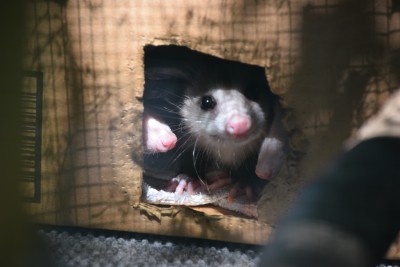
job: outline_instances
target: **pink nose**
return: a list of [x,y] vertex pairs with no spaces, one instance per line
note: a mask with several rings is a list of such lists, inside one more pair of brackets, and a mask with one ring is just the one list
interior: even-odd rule
[[250,129],[251,125],[251,120],[247,116],[239,115],[234,115],[227,121],[226,128],[226,132],[231,135],[235,137],[246,135]]

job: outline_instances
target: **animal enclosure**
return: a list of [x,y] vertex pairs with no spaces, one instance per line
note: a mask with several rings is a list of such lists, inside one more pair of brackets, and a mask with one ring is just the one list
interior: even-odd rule
[[[382,103],[399,84],[400,13],[391,1],[373,0],[305,0],[299,1],[271,0],[255,1],[215,0],[206,2],[178,0],[174,1],[145,0],[129,1],[68,0],[64,1],[30,1],[27,10],[25,70],[43,74],[43,101],[41,108],[40,174],[36,174],[35,185],[21,183],[27,196],[35,195],[32,190],[40,188],[39,197],[26,204],[34,221],[40,223],[100,228],[258,244],[265,243],[277,219],[295,200],[299,188],[340,150],[344,141],[368,118],[378,110]],[[145,46],[177,45],[222,59],[258,66],[264,69],[271,92],[280,97],[280,103],[287,112],[283,120],[288,136],[289,152],[278,175],[268,183],[256,205],[257,218],[228,213],[209,206],[189,207],[156,205],[142,201],[143,145],[142,139],[143,97],[145,82],[144,57]],[[398,253],[395,247],[391,255]]]

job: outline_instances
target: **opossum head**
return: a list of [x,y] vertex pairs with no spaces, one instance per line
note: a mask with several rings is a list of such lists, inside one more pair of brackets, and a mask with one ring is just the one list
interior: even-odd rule
[[183,103],[181,110],[181,114],[184,124],[198,148],[213,155],[223,163],[236,165],[241,160],[245,158],[251,151],[255,151],[261,143],[262,138],[265,134],[267,117],[266,110],[260,102],[245,95],[245,91],[234,88],[229,88],[215,87],[200,94],[195,92],[191,96],[190,91]]

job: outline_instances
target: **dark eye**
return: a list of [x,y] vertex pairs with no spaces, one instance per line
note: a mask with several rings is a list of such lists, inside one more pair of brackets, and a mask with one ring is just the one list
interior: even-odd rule
[[215,99],[214,97],[210,95],[205,95],[207,96],[203,96],[201,100],[201,109],[205,110],[205,111],[213,109],[216,105],[217,104]]

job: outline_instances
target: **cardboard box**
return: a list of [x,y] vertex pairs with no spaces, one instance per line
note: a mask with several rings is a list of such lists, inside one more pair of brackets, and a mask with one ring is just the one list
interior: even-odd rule
[[[215,0],[206,2],[180,0],[172,1],[146,0],[130,1],[72,1],[33,1],[28,6],[27,13],[25,70],[33,71],[37,85],[42,76],[42,88],[33,86],[31,79],[25,90],[43,91],[41,133],[32,133],[41,137],[41,171],[24,186],[26,195],[30,198],[26,206],[34,221],[39,223],[89,227],[168,235],[194,237],[262,245],[268,238],[277,219],[296,197],[299,187],[334,155],[339,151],[344,140],[372,114],[398,85],[398,74],[391,58],[399,45],[400,14],[391,12],[392,7],[383,1],[353,1],[349,4],[342,1],[255,1]],[[291,153],[279,176],[267,186],[258,205],[258,219],[222,213],[217,209],[151,205],[141,201],[142,173],[142,98],[144,83],[143,54],[145,45],[181,45],[197,51],[222,58],[265,67],[267,78],[273,92],[281,96],[289,114],[285,120],[290,133]]]

